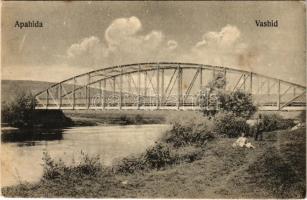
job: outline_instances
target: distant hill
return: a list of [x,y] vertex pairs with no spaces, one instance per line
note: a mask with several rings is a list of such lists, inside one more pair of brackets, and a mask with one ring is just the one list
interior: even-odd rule
[[54,83],[49,82],[24,80],[1,80],[1,101],[11,101],[14,97],[19,91],[29,91],[35,94],[47,88]]
[[[46,89],[51,85],[56,84],[52,82],[35,81],[21,80],[2,80],[1,83],[1,101],[5,101],[9,102],[13,100],[16,95],[19,91],[28,91],[33,93],[31,94],[35,94]],[[92,87],[91,92],[93,94],[98,94],[99,90]],[[66,89],[71,90],[73,86],[71,85],[66,85]],[[106,91],[106,96],[107,96],[114,94],[110,91]],[[81,90],[82,94],[85,90]],[[118,93],[117,91],[116,94]]]

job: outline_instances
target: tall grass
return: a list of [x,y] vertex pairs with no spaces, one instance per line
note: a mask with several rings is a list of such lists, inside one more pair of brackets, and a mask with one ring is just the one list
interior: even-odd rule
[[99,156],[90,156],[82,151],[81,152],[81,158],[79,162],[72,165],[67,165],[60,159],[58,160],[52,159],[48,152],[44,152],[43,154],[43,158],[42,159],[44,163],[43,166],[43,179],[48,180],[60,179],[64,176],[71,176],[69,177],[75,176],[79,177],[86,176],[94,176],[102,173],[105,169],[100,162]]

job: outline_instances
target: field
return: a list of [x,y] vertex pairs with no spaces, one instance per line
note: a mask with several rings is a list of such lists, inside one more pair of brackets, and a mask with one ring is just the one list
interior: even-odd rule
[[107,197],[170,198],[301,198],[305,197],[305,179],[306,181],[305,168],[306,155],[305,148],[306,142],[305,129],[299,129],[294,131],[289,130],[272,132],[265,135],[265,140],[256,142],[250,139],[256,147],[255,149],[238,149],[231,146],[235,139],[219,138],[212,141],[206,146],[205,151],[201,159],[191,163],[186,163],[170,167],[163,170],[151,170],[146,172],[134,173],[127,175],[122,175],[118,174],[114,175],[102,173],[102,175],[64,178],[52,180],[43,180],[36,184],[22,184],[18,186],[6,188],[2,190],[4,196],[13,197],[94,197],[98,198]]

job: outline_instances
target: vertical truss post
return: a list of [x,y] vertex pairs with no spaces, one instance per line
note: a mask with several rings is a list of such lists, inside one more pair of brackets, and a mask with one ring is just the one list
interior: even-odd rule
[[277,109],[280,110],[280,80],[278,80],[277,89]]
[[128,83],[128,92],[130,96],[132,92],[131,91],[131,76],[127,75]]
[[63,107],[62,106],[62,85],[60,82],[59,87],[59,108]]
[[145,71],[144,76],[144,95],[146,98],[147,94],[147,71]]
[[199,79],[199,102],[198,100],[199,104],[198,106],[200,106],[200,101],[202,93],[203,78],[203,71],[202,66],[200,66],[199,71],[199,76],[200,74]]
[[253,74],[251,71],[250,76],[250,83],[249,87],[250,85],[249,91],[250,89],[250,94],[252,94],[253,86],[253,81],[252,83],[253,78]]
[[89,106],[89,102],[88,104],[89,100],[88,101],[89,98],[88,89],[89,85],[88,85],[90,81],[90,74],[88,74],[87,82],[85,88],[85,106],[88,110]]
[[102,108],[105,109],[106,101],[106,93],[105,95],[106,91],[106,81],[104,78],[103,83],[103,97]]
[[267,99],[267,103],[266,101],[267,104],[270,103],[270,95],[271,97],[270,93],[271,95],[270,85],[270,81],[268,78],[267,83],[267,88],[268,86],[267,90],[267,94],[266,97],[268,97],[263,99]]
[[140,99],[141,85],[141,73],[140,75],[141,71],[140,73],[141,68],[140,70],[140,65],[138,65],[138,96],[137,109],[140,109]]
[[87,107],[88,95],[88,86],[87,84],[84,88],[85,92],[85,95],[84,106]]
[[181,104],[181,100],[182,84],[182,70],[179,64],[177,68],[178,73],[177,88],[177,108],[179,111]]
[[112,105],[113,107],[115,104],[115,98],[116,94],[115,96],[116,84],[116,77],[113,77],[112,79],[113,83],[112,81],[113,85],[113,92]]
[[119,104],[119,108],[121,111],[122,107],[122,101],[123,95],[122,94],[123,88],[122,90],[123,84],[123,70],[121,66],[120,74],[121,72],[120,79],[120,91]]
[[157,86],[156,84],[157,89],[156,100],[156,108],[159,109],[159,101],[160,99],[159,97],[160,93],[159,95],[160,89],[159,91],[160,87],[160,78],[159,80],[160,74],[160,67],[161,66],[157,65],[156,76],[156,82]]
[[76,101],[75,96],[76,82],[76,79],[74,76],[73,81],[73,95],[72,93],[73,99],[73,111],[75,108]]
[[90,100],[91,102],[91,97],[90,84],[89,86],[90,82],[90,77],[91,79],[90,74],[88,74],[88,79],[87,83],[88,87],[87,86],[88,92],[88,96],[87,105],[87,109],[91,108],[90,107],[90,102],[91,104]]
[[200,74],[199,79],[199,89],[201,93],[203,82],[203,71],[202,66],[200,66],[199,71],[199,76]]
[[49,101],[49,89],[47,89],[46,94],[46,109],[48,109]]
[[161,80],[162,78],[161,83],[161,101],[160,102],[162,107],[163,105],[161,104],[163,104],[165,96],[164,83],[164,69],[162,69],[161,72]]
[[243,89],[245,93],[246,90],[246,74],[244,72],[243,81]]
[[227,87],[226,83],[227,85],[226,77],[227,73],[227,69],[225,67],[224,70],[224,79],[225,83],[223,88],[224,90],[225,92],[226,90],[226,85]]
[[102,89],[102,81],[99,81],[99,103],[101,108],[102,106],[102,102],[103,104],[102,99],[102,94],[103,96],[102,92],[103,94]]

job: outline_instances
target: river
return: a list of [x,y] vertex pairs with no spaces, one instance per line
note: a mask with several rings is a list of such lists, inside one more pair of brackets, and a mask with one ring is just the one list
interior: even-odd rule
[[[150,146],[154,145],[155,141],[157,141],[169,127],[169,125],[155,124],[157,125],[137,125],[119,126],[115,125],[82,127],[76,127],[60,130],[54,130],[54,135],[52,130],[48,130],[46,134],[41,130],[42,133],[40,137],[33,137],[29,140],[22,139],[13,141],[1,141],[1,186],[11,186],[26,181],[31,183],[39,181],[43,172],[42,160],[43,152],[48,152],[51,157],[57,159],[62,159],[65,163],[70,164],[74,161],[78,162],[82,151],[91,156],[100,155],[101,163],[108,166],[124,157],[134,154],[142,153]],[[20,135],[17,129],[12,132]],[[1,131],[5,134],[5,129]]]

